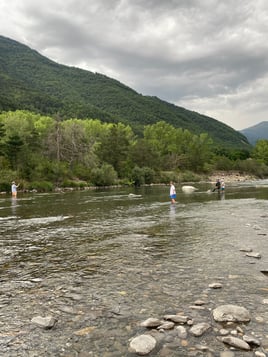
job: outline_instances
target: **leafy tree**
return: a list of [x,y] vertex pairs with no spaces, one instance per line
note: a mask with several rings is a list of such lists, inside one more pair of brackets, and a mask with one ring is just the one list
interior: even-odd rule
[[268,165],[268,140],[262,139],[260,140],[258,140],[252,153],[252,157],[265,164]]
[[129,156],[132,165],[140,167],[145,166],[149,167],[157,171],[161,169],[161,166],[160,153],[156,151],[153,147],[149,142],[142,138],[141,138],[137,140],[136,140],[134,144],[130,147]]
[[188,152],[189,164],[189,168],[196,172],[204,170],[204,166],[206,162],[208,162],[211,156],[211,146],[213,142],[212,141],[206,133],[203,133],[198,136],[194,135],[189,143]]
[[18,169],[20,160],[19,160],[23,145],[24,144],[20,137],[18,135],[14,135],[10,137],[7,139],[5,147],[6,149],[6,153],[5,153],[11,165],[11,167],[13,170],[17,170]]
[[160,156],[162,156],[162,157],[175,151],[176,148],[175,143],[176,132],[174,127],[171,125],[163,121],[162,121],[155,124],[146,126],[144,130],[144,137],[147,142],[152,146],[155,151],[159,152]]
[[82,163],[88,167],[92,167],[96,165],[97,158],[94,152],[94,145],[97,139],[87,135],[84,124],[82,120],[74,119],[70,119],[72,120],[67,120],[61,123],[61,161],[67,161],[71,169],[74,165],[78,163]]
[[112,165],[121,178],[126,165],[128,161],[128,159],[130,148],[135,142],[135,137],[131,128],[120,123],[118,124],[110,124],[105,134],[101,139],[99,147],[97,149],[97,154],[101,161]]

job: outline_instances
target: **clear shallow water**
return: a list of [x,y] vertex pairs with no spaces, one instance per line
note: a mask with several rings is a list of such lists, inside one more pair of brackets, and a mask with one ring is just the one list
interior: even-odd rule
[[[210,318],[190,309],[195,300],[206,295],[209,301],[208,308],[212,309],[223,303],[239,304],[248,308],[254,316],[250,327],[258,334],[268,335],[267,324],[259,324],[253,319],[261,315],[268,322],[268,315],[262,301],[268,297],[268,279],[259,271],[268,269],[268,181],[227,185],[225,196],[206,192],[210,187],[206,184],[194,184],[199,189],[193,194],[185,196],[177,185],[178,196],[176,205],[170,205],[168,196],[169,186],[143,188],[136,190],[125,188],[106,190],[47,194],[19,195],[16,200],[6,196],[0,197],[0,256],[1,288],[0,293],[1,319],[0,326],[6,339],[11,335],[15,336],[8,346],[3,339],[3,345],[9,356],[40,356],[44,355],[59,356],[75,356],[83,352],[93,356],[132,356],[128,351],[129,339],[144,331],[138,324],[150,316],[162,318],[164,314],[182,311],[195,318],[194,320]],[[30,322],[31,317],[52,315],[57,317],[58,321],[55,328],[49,332],[34,328]],[[263,255],[261,259],[248,258],[239,248],[249,247]],[[207,291],[208,285],[216,281],[223,283],[223,289]],[[77,336],[76,332],[89,327],[93,330],[82,336]],[[187,356],[187,349],[180,351],[176,350],[174,356]],[[223,350],[222,344],[215,341],[211,347]],[[160,356],[162,344],[152,355]],[[135,193],[138,197],[130,197],[128,193]],[[20,346],[19,355],[16,346]]]

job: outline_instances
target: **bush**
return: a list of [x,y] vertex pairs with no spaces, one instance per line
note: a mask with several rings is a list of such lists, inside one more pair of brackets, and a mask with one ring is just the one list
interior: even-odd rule
[[117,180],[117,174],[112,165],[107,164],[103,164],[100,168],[96,168],[91,171],[91,176],[90,180],[94,186],[110,186],[115,184]]
[[83,188],[88,186],[87,182],[78,180],[71,180],[67,179],[62,182],[61,187],[72,188]]
[[150,184],[154,182],[155,178],[156,175],[154,170],[148,167],[142,167],[144,176],[145,184]]
[[234,165],[234,169],[239,171],[243,173],[249,173],[261,178],[264,178],[268,176],[268,166],[263,163],[261,163],[254,159],[249,159],[245,160],[237,160]]
[[53,191],[53,184],[51,182],[45,181],[37,181],[29,184],[28,189],[31,190],[37,190],[39,192],[49,192]]
[[220,156],[216,158],[214,166],[215,170],[219,170],[228,171],[232,170],[233,168],[234,161],[231,160],[227,157],[224,156]]
[[142,168],[135,166],[132,171],[131,174],[131,178],[135,186],[138,186],[136,187],[143,185],[145,183],[144,174]]
[[190,171],[186,171],[180,174],[180,181],[185,182],[199,182],[200,180],[200,176]]
[[170,181],[177,182],[179,181],[179,175],[172,171],[163,171],[159,173],[158,180],[157,180],[154,182],[161,183],[169,183]]
[[10,192],[11,190],[11,183],[4,182],[0,182],[0,192]]

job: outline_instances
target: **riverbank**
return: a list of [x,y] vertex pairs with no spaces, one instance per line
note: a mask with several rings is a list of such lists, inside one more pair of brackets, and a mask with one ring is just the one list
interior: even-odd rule
[[221,179],[223,178],[225,182],[237,182],[254,181],[259,179],[257,176],[249,174],[242,174],[236,171],[232,171],[228,172],[224,171],[219,171],[215,172],[208,177],[209,181],[213,183],[216,182],[217,179]]
[[[189,183],[208,182],[214,184],[219,179],[224,179],[225,183],[241,182],[250,181],[255,181],[261,179],[255,175],[249,174],[242,174],[237,171],[216,171],[208,175],[198,176],[195,177],[195,180],[191,181],[182,180],[179,176],[175,183],[181,183],[185,184]],[[56,187],[52,188],[52,185],[49,190],[43,189],[36,189],[38,188],[31,189],[23,188],[17,192],[19,193],[30,193],[53,192],[59,192],[87,190],[110,189],[124,187],[125,185],[120,184],[116,185],[104,186],[87,186],[85,181],[84,184],[80,185],[65,187]],[[169,180],[168,182],[158,183],[154,183],[142,185],[143,186],[154,186],[165,185],[169,184]],[[8,191],[1,191],[0,195],[5,195],[11,193]]]

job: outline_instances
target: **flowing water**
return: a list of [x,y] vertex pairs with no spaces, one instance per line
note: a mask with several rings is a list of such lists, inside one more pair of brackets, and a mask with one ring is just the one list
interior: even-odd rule
[[[42,194],[19,194],[17,199],[4,195],[0,199],[0,349],[4,356],[81,356],[108,357],[135,356],[129,350],[129,339],[146,331],[139,324],[149,317],[161,318],[166,314],[181,312],[190,316],[196,321],[212,321],[210,311],[221,304],[236,304],[246,307],[252,315],[250,326],[244,327],[264,339],[268,337],[268,311],[263,301],[268,298],[268,278],[260,271],[268,269],[268,181],[228,184],[225,194],[208,193],[208,184],[194,184],[199,189],[192,194],[184,194],[177,185],[177,204],[169,204],[169,186],[144,187],[139,189],[126,188]],[[164,354],[166,346],[160,341],[150,356],[191,356],[189,346],[202,342],[208,345],[218,353],[226,348],[222,343],[210,337],[197,342],[188,341],[188,347],[169,345],[169,354]],[[43,329],[33,324],[31,318],[38,316],[54,316],[58,320],[52,329]],[[195,301],[205,296],[207,300],[207,309],[203,311],[190,308]],[[261,252],[261,259],[248,257],[240,248],[252,248],[254,252]],[[212,282],[222,282],[223,289],[207,289]],[[250,352],[243,352],[242,356],[251,356]]]

